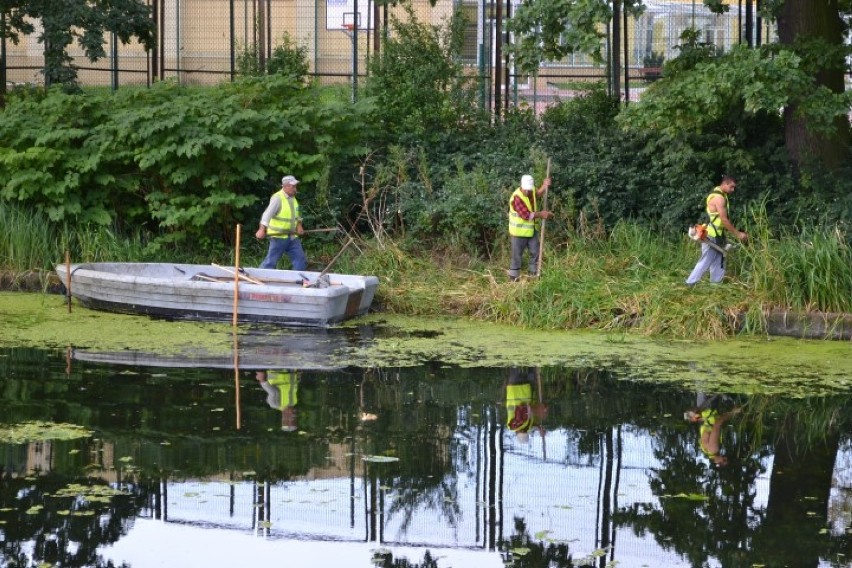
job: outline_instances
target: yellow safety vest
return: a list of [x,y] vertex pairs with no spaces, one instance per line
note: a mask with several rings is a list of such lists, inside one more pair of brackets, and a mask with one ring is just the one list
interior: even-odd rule
[[535,232],[538,227],[538,220],[526,220],[520,217],[514,209],[512,205],[515,197],[520,197],[529,211],[536,212],[536,193],[534,189],[532,192],[532,204],[521,188],[517,188],[509,198],[509,235],[517,237],[533,237]]
[[296,238],[295,232],[298,221],[300,221],[300,213],[299,204],[295,197],[291,199],[282,189],[277,194],[280,200],[281,206],[278,213],[270,220],[268,228],[268,236],[272,237],[288,235]]
[[298,401],[298,379],[295,372],[268,372],[268,382],[277,388],[280,394],[280,404],[279,409],[283,409],[289,406],[295,406]]
[[530,404],[532,401],[532,385],[529,383],[521,383],[519,384],[510,384],[506,386],[506,398],[507,426],[512,430],[518,432],[525,432],[529,430],[533,422],[532,412]]
[[[701,412],[702,423],[699,429],[700,436],[700,440],[699,444],[702,451],[708,458],[715,458],[719,453],[714,453],[705,448],[703,441],[704,434],[711,432],[718,417],[718,411],[714,409],[706,409]],[[721,446],[721,433],[720,435],[719,442]]]
[[711,222],[707,223],[707,236],[712,237],[718,237],[724,235],[724,226],[718,213],[711,213],[709,209],[709,201],[716,195],[722,195],[725,201],[725,207],[728,212],[728,196],[717,186],[707,197],[705,201],[705,209]]

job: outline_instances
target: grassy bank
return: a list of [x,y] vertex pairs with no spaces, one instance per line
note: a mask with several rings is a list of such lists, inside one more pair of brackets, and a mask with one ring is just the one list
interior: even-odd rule
[[382,278],[381,299],[384,309],[394,313],[429,315],[454,314],[489,321],[512,323],[531,328],[589,328],[613,332],[637,331],[643,334],[687,338],[723,338],[739,332],[764,333],[766,312],[773,309],[837,312],[852,312],[852,255],[843,235],[833,231],[813,231],[803,237],[774,238],[758,224],[752,243],[739,248],[728,256],[728,277],[723,285],[711,285],[706,279],[690,290],[683,284],[699,253],[697,245],[683,236],[666,236],[637,224],[621,223],[609,235],[597,230],[574,235],[566,242],[546,243],[541,278],[509,283],[504,273],[508,265],[507,243],[488,260],[472,258],[455,250],[432,250],[429,254],[393,243],[370,243],[362,255],[346,263],[346,271],[377,274]]
[[[753,222],[752,241],[729,254],[727,279],[723,285],[711,285],[705,280],[690,290],[683,282],[698,256],[698,246],[684,236],[665,235],[638,224],[620,223],[609,234],[599,229],[578,231],[566,240],[546,242],[541,278],[509,282],[504,272],[508,265],[508,238],[486,259],[472,256],[451,246],[426,248],[420,243],[362,238],[333,266],[336,272],[375,274],[381,278],[377,309],[407,315],[452,315],[542,329],[592,328],[618,334],[629,331],[656,336],[686,338],[723,338],[742,331],[759,334],[765,330],[765,312],[776,308],[804,311],[852,312],[852,254],[844,236],[836,231],[814,229],[798,237],[774,237],[758,215]],[[171,261],[233,263],[229,253],[214,255],[204,250],[164,251],[149,248],[143,236],[123,237],[108,229],[74,230],[51,229],[50,223],[7,207],[0,210],[0,220],[6,228],[0,242],[0,268],[8,275],[36,274],[45,286],[53,264],[62,260],[67,249],[73,261]],[[322,269],[341,246],[339,240],[305,241],[313,268]],[[245,237],[240,264],[256,267],[265,252],[265,244]]]

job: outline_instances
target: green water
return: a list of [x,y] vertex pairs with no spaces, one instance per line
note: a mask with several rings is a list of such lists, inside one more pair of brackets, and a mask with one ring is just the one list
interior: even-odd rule
[[[136,334],[39,346],[7,338],[0,353],[0,446],[4,474],[0,490],[1,566],[232,566],[246,563],[294,566],[620,566],[849,566],[852,555],[852,395],[848,344],[763,341],[692,344],[581,334],[536,335],[520,330],[470,328],[456,322],[407,323],[380,319],[337,331],[276,333],[243,329],[235,345],[223,329],[204,331],[221,338],[176,350],[112,344]],[[721,414],[737,409],[720,429],[720,467],[700,449],[701,426],[683,419],[703,395]],[[27,325],[36,329],[43,316],[34,314]],[[166,332],[152,340],[168,344]]]

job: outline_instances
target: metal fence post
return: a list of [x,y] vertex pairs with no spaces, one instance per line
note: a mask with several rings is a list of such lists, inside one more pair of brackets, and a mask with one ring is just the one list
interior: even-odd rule
[[229,28],[229,32],[230,36],[229,41],[229,54],[230,76],[230,80],[233,82],[235,78],[235,0],[229,0],[229,15],[230,19]]
[[0,16],[0,108],[5,107],[5,97],[7,86],[6,53],[6,15],[4,11]]
[[119,61],[118,44],[117,46],[118,39],[116,33],[112,32],[111,35],[111,65],[112,69],[111,76],[111,87],[113,91],[117,90],[119,85]]

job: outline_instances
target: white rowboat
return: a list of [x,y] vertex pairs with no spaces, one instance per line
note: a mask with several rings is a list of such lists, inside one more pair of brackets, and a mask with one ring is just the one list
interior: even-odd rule
[[[70,265],[70,294],[88,308],[123,313],[142,314],[173,319],[232,321],[234,305],[234,268],[214,265],[200,265],[169,263],[83,263]],[[249,268],[240,271],[238,290],[238,321],[303,326],[325,327],[368,312],[378,285],[377,277],[329,273],[323,276],[325,287],[315,285],[322,273],[313,272]],[[67,282],[66,265],[57,265],[55,270],[64,286]]]

